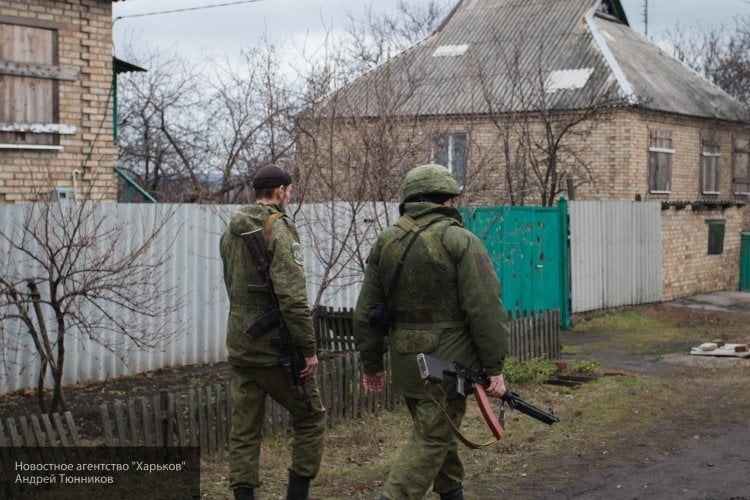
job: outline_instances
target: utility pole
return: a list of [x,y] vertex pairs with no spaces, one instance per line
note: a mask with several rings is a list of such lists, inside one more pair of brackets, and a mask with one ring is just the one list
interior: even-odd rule
[[644,0],[643,9],[644,34],[647,39],[648,37],[648,0]]

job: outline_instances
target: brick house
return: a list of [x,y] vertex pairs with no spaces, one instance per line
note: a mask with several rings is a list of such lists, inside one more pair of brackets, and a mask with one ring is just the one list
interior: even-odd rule
[[740,233],[750,228],[750,112],[738,102],[629,28],[620,0],[460,0],[434,34],[331,95],[319,106],[301,115],[297,162],[308,198],[353,197],[396,200],[403,172],[414,165],[434,160],[449,167],[464,186],[464,204],[551,204],[561,194],[588,200],[657,200],[662,202],[662,293],[664,300],[700,292],[738,288]]
[[113,169],[118,154],[113,139],[112,103],[113,68],[112,45],[112,0],[11,0],[0,3],[0,203],[15,203],[85,195],[97,200],[116,201],[117,183]]

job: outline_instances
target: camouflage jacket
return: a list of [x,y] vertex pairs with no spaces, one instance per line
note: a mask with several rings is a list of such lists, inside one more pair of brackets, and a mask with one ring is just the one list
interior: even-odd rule
[[[500,285],[483,243],[461,225],[461,216],[455,209],[426,202],[404,204],[405,214],[394,224],[380,234],[370,253],[355,313],[355,337],[366,374],[382,371],[384,350],[390,349],[394,390],[408,397],[426,398],[416,361],[416,354],[423,352],[447,361],[456,361],[492,376],[500,373],[507,350],[507,330],[505,314],[500,296]],[[366,314],[375,303],[383,302],[398,261],[416,230],[438,218],[443,219],[433,223],[418,237],[408,254],[390,305],[395,314],[390,332],[370,326]],[[446,376],[449,391],[455,381]]]
[[254,340],[250,340],[244,332],[250,324],[271,307],[272,301],[267,294],[247,291],[248,283],[261,284],[262,280],[251,254],[240,237],[242,233],[265,227],[269,216],[274,213],[281,214],[271,227],[268,248],[270,267],[269,272],[279,303],[282,314],[294,342],[308,358],[316,353],[313,327],[308,304],[302,253],[297,232],[291,219],[275,205],[250,204],[242,207],[234,212],[220,242],[220,252],[223,264],[224,280],[230,303],[227,325],[227,345],[229,362],[236,365],[271,366],[279,363],[279,353],[277,348],[271,345],[271,338],[279,334],[277,326],[273,328]]

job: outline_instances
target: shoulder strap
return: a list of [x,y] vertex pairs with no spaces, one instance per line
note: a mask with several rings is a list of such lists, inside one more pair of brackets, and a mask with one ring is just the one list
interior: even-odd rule
[[272,227],[276,220],[280,218],[282,214],[278,212],[273,212],[269,217],[266,222],[263,234],[264,240],[267,248],[269,247],[271,238],[271,233]]

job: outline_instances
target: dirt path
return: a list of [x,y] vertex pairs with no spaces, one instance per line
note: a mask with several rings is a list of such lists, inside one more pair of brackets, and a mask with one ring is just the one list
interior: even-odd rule
[[[633,435],[623,435],[614,428],[610,439],[605,442],[590,442],[582,449],[569,450],[558,456],[545,458],[529,465],[524,472],[498,486],[488,486],[480,496],[490,498],[659,499],[750,499],[750,359],[701,357],[690,356],[681,352],[657,356],[635,356],[611,349],[599,349],[594,356],[602,361],[601,370],[664,379],[678,393],[691,396],[688,403],[669,409],[666,420],[649,420]],[[601,337],[565,335],[562,343],[585,348],[581,343],[594,341],[601,346]]]
[[[611,332],[579,334],[564,332],[562,342],[578,355],[566,357],[601,360],[600,371],[654,378],[667,383],[681,403],[665,412],[655,410],[654,415],[667,415],[659,418],[645,418],[635,432],[626,433],[614,428],[610,435],[567,448],[555,456],[539,456],[520,467],[505,467],[502,458],[493,474],[503,477],[500,482],[489,477],[467,483],[467,498],[552,499],[685,499],[750,500],[750,359],[697,357],[687,355],[686,342],[665,346],[659,355],[633,355],[612,347],[608,341]],[[160,389],[183,390],[191,385],[203,385],[224,382],[228,377],[228,366],[224,364],[163,370],[144,375],[73,388],[68,392],[69,403],[83,436],[97,436],[99,421],[97,408],[100,403],[125,395],[157,394]],[[21,392],[0,398],[0,418],[38,412],[33,392]],[[685,322],[701,322],[721,332],[723,313],[672,308],[659,313],[678,316]],[[572,423],[565,432],[579,432]],[[746,320],[750,338],[750,312]]]

